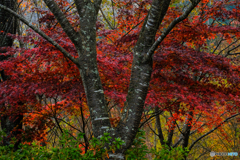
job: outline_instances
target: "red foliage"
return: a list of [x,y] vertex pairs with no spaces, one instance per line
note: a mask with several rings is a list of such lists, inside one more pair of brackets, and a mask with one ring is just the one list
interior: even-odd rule
[[[149,89],[145,105],[147,108],[158,106],[163,109],[174,112],[174,119],[178,119],[189,110],[188,106],[192,106],[196,112],[201,111],[208,113],[216,111],[216,102],[220,102],[221,105],[229,104],[229,111],[233,109],[233,106],[239,104],[239,67],[232,64],[230,60],[224,57],[202,51],[198,51],[196,47],[201,46],[203,50],[208,44],[208,40],[215,38],[219,33],[223,34],[226,38],[231,39],[232,34],[239,38],[239,28],[227,26],[210,25],[205,22],[210,19],[239,20],[239,7],[230,11],[226,9],[226,5],[232,5],[231,2],[226,3],[220,1],[210,6],[205,5],[199,6],[199,10],[204,12],[204,14],[193,15],[176,26],[167,37],[157,50],[153,58],[154,64],[151,83]],[[4,70],[11,79],[0,83],[0,104],[4,103],[12,106],[8,114],[18,111],[25,113],[25,125],[29,125],[31,128],[27,134],[32,136],[32,139],[43,139],[46,133],[46,128],[52,126],[51,118],[64,111],[74,115],[84,102],[85,97],[84,91],[79,72],[76,66],[45,40],[40,37],[29,30],[27,37],[15,37],[29,44],[36,46],[30,49],[8,48],[7,55],[18,55],[0,63],[0,68]],[[122,108],[127,94],[130,75],[130,71],[132,59],[132,50],[137,41],[140,30],[148,10],[147,7],[151,2],[146,0],[140,2],[126,1],[116,2],[118,27],[114,30],[105,29],[103,23],[97,22],[98,32],[98,40],[97,45],[98,55],[97,59],[101,78],[103,84],[105,95],[108,100],[113,100]],[[78,57],[75,48],[54,18],[51,13],[37,9],[43,15],[40,20],[42,24],[47,23],[51,23],[50,28],[46,25],[41,28],[45,33],[56,41],[65,49],[74,56]],[[183,12],[177,6],[173,5],[169,10],[160,28],[166,28],[170,22]],[[51,107],[39,101],[43,97],[55,99],[54,103]],[[71,23],[76,22],[78,17],[74,16],[68,16]],[[25,102],[23,106],[16,105],[18,101]],[[114,126],[119,119],[116,118],[112,120]],[[185,104],[186,107],[180,108],[180,103]],[[235,102],[232,105],[227,103],[231,101]],[[138,3],[138,7],[134,7],[134,3]],[[61,3],[63,6],[68,4]],[[218,84],[212,82],[218,82]]]

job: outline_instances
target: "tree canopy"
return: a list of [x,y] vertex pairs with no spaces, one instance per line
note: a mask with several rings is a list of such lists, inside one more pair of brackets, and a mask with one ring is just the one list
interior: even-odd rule
[[[32,6],[32,11],[38,15],[37,23],[39,26],[33,24],[1,3],[0,8],[11,14],[27,26],[26,35],[5,34],[26,46],[4,47],[8,51],[0,55],[10,57],[0,63],[0,68],[10,78],[0,83],[0,103],[1,115],[24,115],[22,134],[25,139],[46,141],[47,134],[57,128],[62,132],[62,124],[85,134],[84,144],[87,148],[89,139],[93,136],[100,139],[107,131],[114,138],[120,138],[126,143],[115,152],[109,153],[109,159],[114,158],[124,159],[125,152],[132,145],[139,128],[155,118],[156,131],[161,144],[166,144],[170,147],[181,145],[191,150],[196,143],[203,138],[222,126],[226,122],[235,117],[239,117],[239,73],[240,69],[238,64],[239,44],[239,5],[236,1],[228,0],[217,1],[201,0],[182,1],[178,0],[105,1],[97,0],[76,0],[72,2],[59,0],[55,1],[44,0],[46,7]],[[169,113],[166,120],[167,138],[163,133],[159,114]],[[194,132],[203,133],[192,141],[188,139]],[[73,117],[82,117],[78,127]],[[176,138],[172,137],[175,131],[180,131]],[[208,130],[203,129],[206,125]]]

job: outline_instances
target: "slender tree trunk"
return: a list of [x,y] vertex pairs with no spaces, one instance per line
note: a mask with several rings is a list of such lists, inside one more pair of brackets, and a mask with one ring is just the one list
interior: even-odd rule
[[[14,137],[18,139],[17,141],[14,145],[14,150],[17,150],[19,145],[21,141],[18,138],[18,135],[21,134],[22,125],[23,115],[18,113],[10,115],[8,113],[8,107],[3,105],[0,109],[2,113],[1,118],[1,128],[5,131],[6,135],[7,136],[3,138],[3,145],[9,145],[12,138]],[[7,47],[12,46],[13,42],[13,39],[9,36],[7,36],[7,33],[15,34],[17,26],[16,25],[16,20],[13,16],[9,16],[9,13],[4,10],[0,9],[0,30],[4,32],[0,34],[0,47]],[[0,4],[4,5],[7,7],[13,9],[11,10],[16,10],[16,6],[17,2],[16,0],[0,0]],[[5,53],[7,51],[4,49],[0,48],[0,61],[6,60],[9,57],[1,55],[1,53]],[[6,81],[9,77],[5,75],[4,70],[0,70],[0,72],[2,81]],[[19,105],[23,105],[20,102]]]
[[[193,113],[193,107],[190,107],[191,111],[189,111],[186,123],[185,124],[183,131],[183,140],[182,147],[183,149],[187,148],[189,143],[190,133],[192,127]],[[186,160],[187,159],[187,155],[184,155],[184,159]]]

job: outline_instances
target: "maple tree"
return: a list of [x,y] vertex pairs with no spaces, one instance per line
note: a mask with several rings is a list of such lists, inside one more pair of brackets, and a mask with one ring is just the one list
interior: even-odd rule
[[[230,11],[225,8],[234,4],[234,1],[222,1],[211,6],[203,5],[199,8],[201,12],[192,20],[190,18],[184,23],[179,24],[178,28],[173,29],[172,36],[170,33],[163,43],[161,54],[156,57],[162,63],[156,63],[161,67],[155,70],[157,79],[153,79],[154,88],[152,88],[152,94],[150,98],[154,100],[158,98],[156,105],[156,113],[160,113],[162,118],[167,120],[168,127],[163,127],[167,124],[156,115],[156,130],[152,130],[159,138],[161,145],[167,145],[170,147],[175,147],[179,145],[186,147],[190,150],[201,140],[219,128],[224,123],[231,119],[239,116],[239,109],[236,103],[238,98],[236,84],[238,77],[237,65],[232,65],[229,60],[219,56],[208,54],[204,52],[210,48],[209,41],[214,37],[221,36],[230,43],[236,41],[232,37],[239,38],[239,25],[234,25],[222,26],[213,22],[211,25],[207,23],[211,18],[218,22],[219,14],[207,14],[217,10],[215,8],[221,8],[222,14],[228,16],[223,19],[238,22],[238,11],[234,10]],[[157,86],[161,86],[156,93],[154,90]],[[169,50],[163,49],[170,43]],[[237,54],[237,44],[231,51],[235,49]],[[230,99],[234,97],[234,103],[232,104]],[[218,46],[214,46],[214,52],[217,50]],[[226,70],[226,63],[230,70]],[[191,55],[187,56],[188,50]],[[165,83],[163,86],[159,82]],[[165,44],[168,40],[169,36],[169,42]],[[204,64],[205,59],[207,63]]]
[[[207,46],[210,38],[211,39],[219,34],[222,34],[227,37],[230,34],[239,36],[238,27],[226,27],[202,23],[202,19],[206,21],[217,15],[206,14],[202,14],[195,18],[196,21],[185,21],[185,23],[181,23],[179,27],[173,30],[173,34],[169,34],[169,38],[165,39],[165,42],[170,41],[168,43],[164,43],[163,47],[169,45],[170,52],[163,50],[164,54],[156,56],[156,60],[158,56],[162,63],[158,63],[155,65],[160,65],[162,71],[156,70],[157,74],[156,78],[166,78],[163,80],[155,80],[156,86],[160,86],[159,81],[171,83],[160,87],[169,87],[165,89],[160,89],[167,95],[169,95],[170,102],[166,103],[179,105],[180,101],[180,110],[184,109],[187,105],[194,106],[201,111],[208,109],[213,111],[215,104],[217,107],[220,102],[224,107],[230,97],[235,95],[238,92],[232,88],[238,79],[237,65],[231,65],[230,60],[225,58],[204,52],[209,46]],[[213,6],[211,6],[202,8],[205,12],[215,10],[215,6],[217,8],[227,6],[222,2]],[[190,34],[178,34],[178,37],[174,33],[182,31],[181,29]],[[206,36],[201,41],[199,40],[202,35]],[[188,50],[191,55],[187,56]],[[175,111],[170,108],[169,111]],[[205,34],[201,31],[208,32]],[[166,91],[170,90],[171,94]],[[234,11],[234,15],[238,15]],[[202,30],[207,27],[209,29]],[[165,73],[163,68],[166,68]],[[181,36],[187,37],[185,39]],[[159,94],[156,98],[161,96]],[[176,103],[173,101],[177,99]],[[196,34],[193,37],[192,34]],[[166,75],[168,74],[174,74],[172,75]],[[188,99],[194,99],[194,101]],[[174,42],[172,42],[174,38]],[[185,45],[178,45],[183,44]]]
[[[17,105],[23,113],[31,112],[24,121],[31,123],[31,129],[26,131],[36,139],[44,138],[47,126],[51,127],[53,119],[59,125],[60,121],[64,121],[63,116],[67,111],[71,115],[83,115],[81,108],[85,109],[89,107],[94,137],[99,137],[105,132],[110,132],[112,137],[120,137],[127,143],[121,150],[109,156],[121,158],[126,149],[130,147],[139,127],[144,108],[149,111],[156,108],[157,112],[152,115],[159,113],[159,109],[173,112],[172,117],[168,123],[170,136],[176,125],[170,126],[174,122],[188,120],[183,147],[187,147],[190,132],[193,123],[197,123],[193,116],[194,114],[209,113],[216,113],[215,102],[219,101],[222,105],[226,105],[228,110],[232,110],[236,104],[228,104],[229,100],[238,103],[238,86],[236,85],[239,81],[238,68],[231,65],[230,61],[222,57],[208,54],[195,48],[206,44],[205,39],[210,36],[214,37],[220,29],[231,32],[239,36],[236,27],[223,27],[215,26],[206,31],[204,23],[198,15],[194,16],[194,21],[185,18],[197,5],[200,1],[189,2],[189,8],[183,12],[177,8],[178,1],[170,4],[170,1],[141,1],[131,14],[130,9],[135,7],[132,1],[121,1],[117,4],[119,8],[118,29],[114,30],[106,29],[97,19],[97,14],[101,1],[85,3],[81,1],[74,1],[80,15],[68,16],[65,6],[70,6],[69,2],[62,1],[54,2],[46,0],[45,2],[52,12],[37,9],[44,15],[39,21],[44,24],[43,32],[31,25],[24,19],[17,17],[42,36],[36,35],[30,32],[27,38],[21,37],[15,37],[22,40],[39,46],[32,49],[9,49],[7,54],[12,55],[18,52],[22,55],[1,63],[1,67],[5,70],[12,79],[1,84],[2,88],[1,93],[1,104],[7,100],[13,107]],[[121,117],[114,117],[111,125],[108,111],[113,99],[118,106],[123,106]],[[54,99],[54,105],[47,105],[46,97]],[[27,103],[22,106],[18,106],[16,99]],[[155,54],[152,61],[152,54],[156,50]],[[215,9],[209,8],[209,13]],[[172,29],[178,23],[179,27]],[[158,39],[154,42],[156,34]],[[171,144],[171,138],[167,143]],[[176,18],[179,14],[183,16]],[[157,32],[159,27],[161,32]],[[47,41],[55,46],[50,45]],[[45,101],[44,105],[40,104]]]

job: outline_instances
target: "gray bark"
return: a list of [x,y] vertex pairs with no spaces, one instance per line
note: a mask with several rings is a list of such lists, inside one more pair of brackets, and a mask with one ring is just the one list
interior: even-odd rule
[[138,130],[138,129],[142,114],[145,100],[147,93],[151,76],[152,70],[152,58],[143,63],[143,59],[145,55],[154,43],[155,39],[156,33],[166,13],[169,6],[170,2],[169,0],[154,0],[151,7],[140,33],[139,38],[135,47],[134,50],[133,60],[131,72],[131,79],[130,83],[127,97],[124,108],[124,111],[119,132],[122,132],[123,138],[126,144],[126,149],[130,147],[133,140]]

